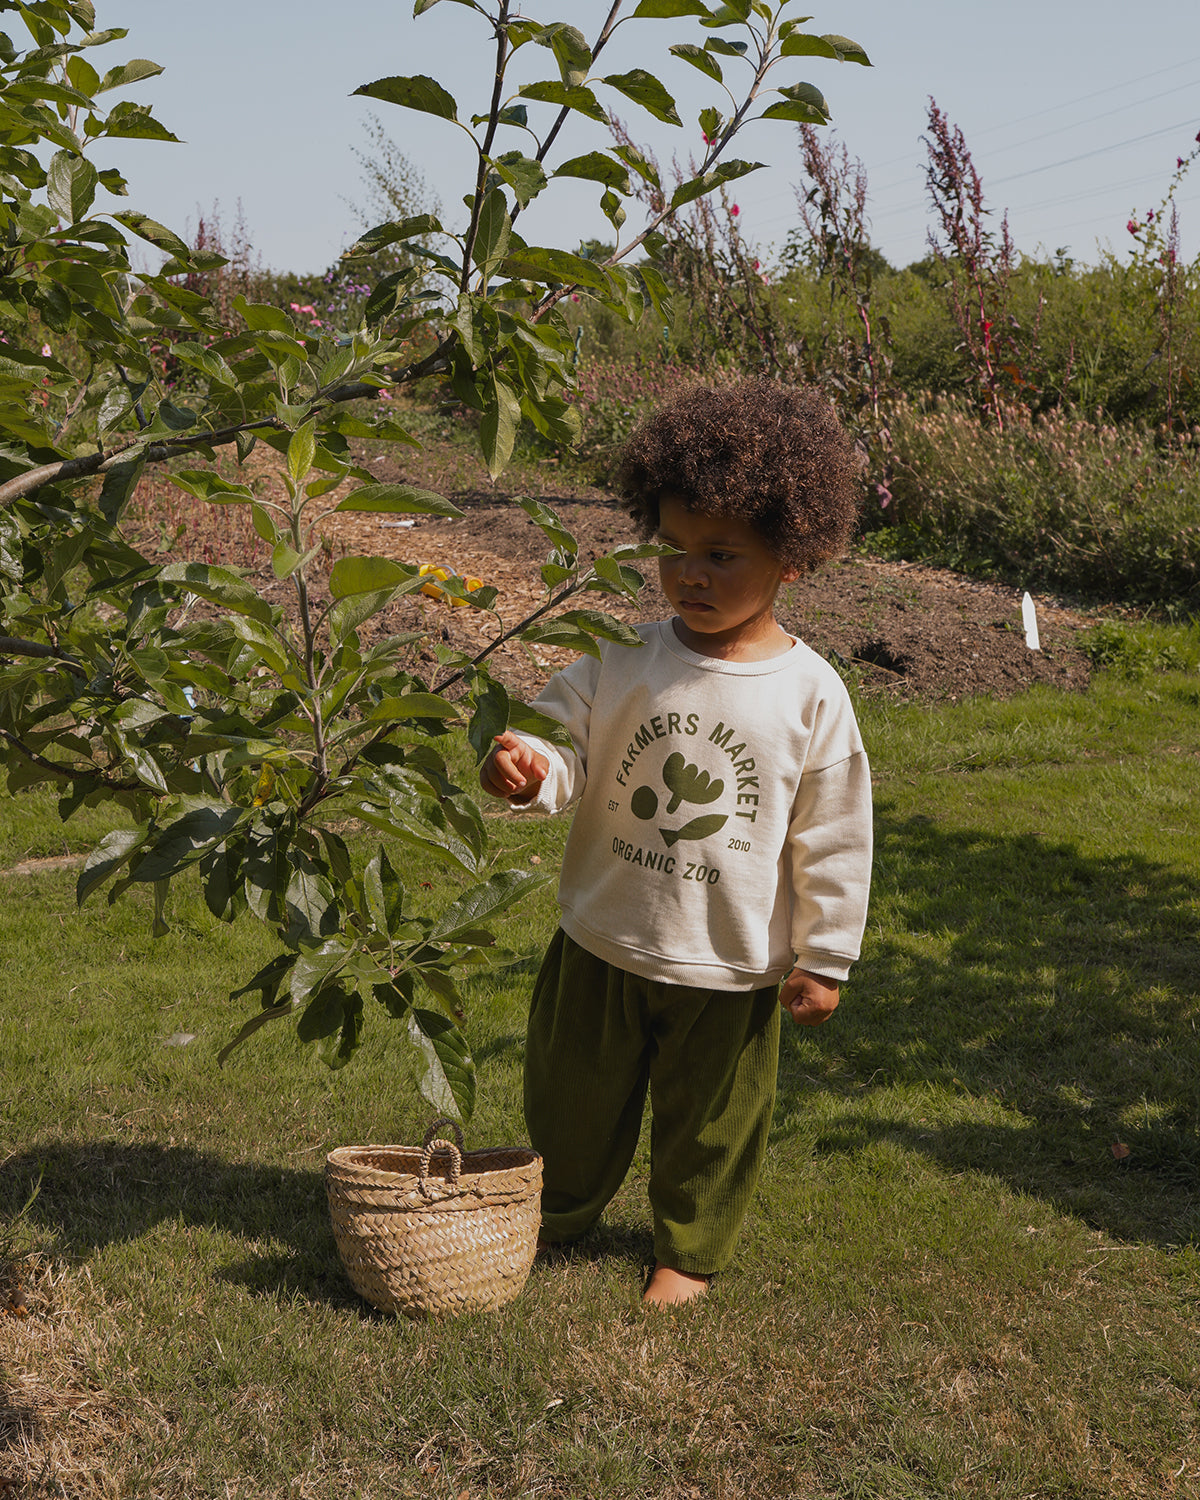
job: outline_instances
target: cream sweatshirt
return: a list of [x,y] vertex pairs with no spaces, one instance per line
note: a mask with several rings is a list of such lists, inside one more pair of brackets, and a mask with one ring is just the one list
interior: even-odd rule
[[578,803],[565,852],[559,888],[562,927],[579,945],[608,962],[649,979],[715,989],[744,990],[779,981],[794,965],[840,982],[859,953],[868,899],[872,844],[870,775],[865,751],[844,685],[830,665],[800,641],[782,656],[759,662],[730,662],[699,655],[681,643],[670,620],[641,627],[642,648],[602,642],[602,659],[583,656],[550,681],[534,705],[568,729],[575,753],[523,734],[551,765],[532,808],[556,812]]

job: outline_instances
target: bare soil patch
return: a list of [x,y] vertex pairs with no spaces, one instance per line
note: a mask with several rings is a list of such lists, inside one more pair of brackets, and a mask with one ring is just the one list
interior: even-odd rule
[[[853,555],[788,588],[780,596],[778,613],[784,627],[824,655],[856,671],[864,689],[906,699],[950,701],[973,695],[1008,697],[1038,682],[1076,691],[1088,686],[1089,662],[1078,642],[1096,618],[1064,600],[1036,594],[1041,650],[1027,649],[1021,618],[1021,590],[918,564]],[[441,489],[467,514],[460,521],[418,517],[408,526],[386,517],[343,515],[332,518],[327,530],[336,552],[378,553],[411,563],[427,562],[482,579],[501,590],[496,606],[507,627],[545,599],[539,570],[547,555],[547,542],[514,500],[531,491],[551,506],[578,540],[581,557],[590,558],[639,538],[612,493],[596,487],[564,484],[552,469],[535,475],[536,487],[522,491],[459,483]],[[497,654],[496,671],[510,689],[528,694],[570,658],[566,652],[510,647]],[[431,612],[443,638],[463,646],[485,639],[477,612],[423,601],[398,607]],[[663,617],[669,610],[649,563],[647,585],[636,607],[611,597],[591,595],[582,601],[634,623]],[[440,476],[426,453],[394,465],[378,465],[382,477],[438,489]]]
[[[860,552],[784,589],[777,610],[784,627],[858,678],[863,690],[905,700],[946,702],[977,695],[1005,698],[1040,683],[1081,691],[1089,681],[1089,661],[1079,641],[1097,617],[1072,601],[1036,594],[1041,650],[1026,648],[1019,589],[920,564],[885,560]],[[516,624],[546,600],[540,571],[549,543],[516,502],[520,496],[533,494],[553,508],[577,540],[582,558],[590,559],[639,538],[610,490],[570,480],[553,463],[517,465],[494,487],[478,460],[458,446],[377,454],[364,459],[381,481],[410,483],[445,495],[465,513],[461,519],[344,513],[323,520],[328,564],[347,554],[383,555],[409,563],[430,563],[493,585],[500,591],[495,607],[505,629]],[[244,507],[196,507],[191,501],[185,536],[160,555],[228,562],[252,568],[261,593],[288,608],[293,600],[290,585],[276,580]],[[413,594],[398,602],[359,631],[365,641],[423,625],[436,639],[476,653],[495,636],[495,622],[486,614]],[[490,664],[509,690],[528,698],[572,656],[563,650],[510,644],[495,653]],[[649,581],[637,605],[603,594],[578,595],[571,603],[603,609],[633,624],[669,614],[651,562],[644,569]],[[179,520],[178,491],[162,481],[145,487],[141,541],[149,547]],[[247,466],[261,496],[282,491],[276,458],[259,450]],[[313,579],[313,597],[320,604],[324,587]]]

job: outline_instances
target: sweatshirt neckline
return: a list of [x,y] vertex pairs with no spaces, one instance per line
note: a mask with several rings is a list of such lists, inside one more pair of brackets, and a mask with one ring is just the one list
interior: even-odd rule
[[794,638],[791,648],[777,656],[758,661],[730,661],[697,653],[683,643],[674,630],[673,618],[656,622],[660,643],[672,654],[685,663],[698,669],[720,674],[747,677],[771,675],[790,667],[800,655],[809,650],[801,640]]

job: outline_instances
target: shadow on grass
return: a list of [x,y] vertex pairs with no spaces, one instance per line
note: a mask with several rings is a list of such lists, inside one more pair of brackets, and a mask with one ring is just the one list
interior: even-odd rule
[[[1092,859],[1044,836],[944,830],[924,817],[896,818],[885,801],[878,807],[875,904],[861,963],[820,1051],[839,1062],[814,1079],[812,1043],[793,1031],[785,1034],[780,1083],[780,1115],[796,1110],[799,1131],[814,1086],[844,1096],[848,1109],[815,1142],[816,1153],[859,1149],[880,1138],[901,1142],[951,1170],[992,1174],[1016,1190],[1036,1194],[1112,1235],[1173,1245],[1200,1236],[1200,909],[1196,884],[1178,871],[1131,855]],[[885,1120],[871,1105],[884,1089],[906,1094],[915,1123],[890,1107]]]
[[231,1162],[191,1147],[141,1143],[48,1143],[9,1158],[0,1172],[0,1218],[17,1211],[40,1176],[40,1191],[27,1216],[30,1225],[54,1235],[59,1250],[70,1256],[85,1256],[112,1244],[134,1241],[166,1222],[221,1231],[256,1245],[253,1253],[217,1274],[261,1294],[297,1294],[334,1305],[364,1307],[345,1279],[334,1242],[321,1172]]
[[[29,1224],[55,1237],[58,1250],[72,1257],[84,1257],[115,1243],[132,1243],[165,1222],[221,1231],[248,1243],[248,1254],[215,1270],[215,1279],[243,1286],[254,1295],[293,1295],[374,1315],[352,1290],[340,1262],[333,1237],[321,1173],[232,1162],[190,1147],[111,1143],[80,1144],[52,1143],[7,1159],[0,1174],[0,1221],[16,1213],[28,1197],[30,1185],[41,1179],[40,1191],[28,1215]],[[602,1222],[575,1244],[546,1256],[547,1265],[576,1261],[646,1265],[654,1257],[650,1234]]]

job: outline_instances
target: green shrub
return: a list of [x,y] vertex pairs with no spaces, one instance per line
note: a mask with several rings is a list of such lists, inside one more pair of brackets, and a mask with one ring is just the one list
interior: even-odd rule
[[1142,429],[1093,423],[1071,412],[1051,412],[1038,417],[1016,404],[1006,409],[1004,427],[981,423],[965,402],[954,398],[929,398],[920,402],[896,399],[889,409],[895,472],[889,503],[868,517],[868,525],[894,524],[911,545],[954,565],[1092,596],[1145,602],[1189,613],[1200,603],[1200,470],[1193,446],[1160,446]]

